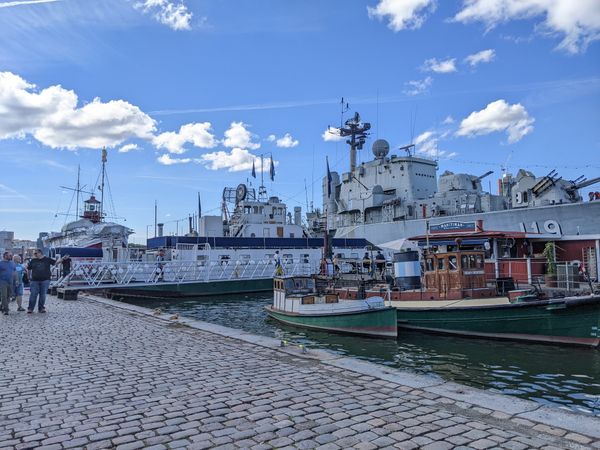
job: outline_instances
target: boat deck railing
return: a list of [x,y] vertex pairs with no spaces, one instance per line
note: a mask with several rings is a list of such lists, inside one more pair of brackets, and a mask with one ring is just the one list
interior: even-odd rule
[[60,278],[52,285],[57,286],[106,287],[117,285],[123,286],[141,283],[146,284],[166,284],[196,282],[206,282],[251,279],[268,278],[278,275],[283,271],[283,275],[310,275],[317,272],[316,264],[308,260],[303,260],[286,264],[279,268],[271,261],[223,262],[175,261],[153,262],[136,261],[120,262],[77,262],[70,273],[65,277]]

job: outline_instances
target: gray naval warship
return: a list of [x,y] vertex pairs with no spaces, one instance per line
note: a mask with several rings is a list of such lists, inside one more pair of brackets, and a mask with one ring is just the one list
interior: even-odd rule
[[506,172],[498,182],[498,195],[483,191],[482,180],[494,172],[476,175],[446,171],[437,178],[438,162],[417,155],[414,145],[399,148],[401,155],[391,154],[388,142],[382,139],[376,140],[371,147],[375,159],[356,165],[356,152],[364,146],[371,124],[362,122],[357,112],[345,125],[333,131],[346,139],[350,149],[350,170],[344,173],[330,172],[323,179],[323,212],[308,216],[309,225],[315,230],[334,232],[335,238],[364,238],[376,245],[414,236],[423,236],[431,229],[442,230],[447,226],[451,229],[459,229],[461,223],[481,222],[485,230],[537,233],[561,240],[584,239],[597,239],[600,234],[600,192],[592,192],[583,200],[579,190],[600,182],[600,176],[589,180],[582,176],[574,180],[562,179],[555,170],[540,178],[529,171],[521,169],[514,176]]

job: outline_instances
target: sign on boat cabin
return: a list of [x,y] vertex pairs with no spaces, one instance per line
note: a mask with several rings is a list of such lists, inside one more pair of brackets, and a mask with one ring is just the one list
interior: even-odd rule
[[482,231],[483,227],[481,219],[475,222],[468,222],[454,221],[446,222],[438,224],[430,225],[428,230],[432,233],[462,232],[473,232]]
[[428,290],[438,291],[440,298],[459,298],[480,296],[481,297],[488,297],[494,292],[487,285],[484,268],[484,251],[457,251],[444,253],[434,253],[426,255],[424,261],[424,287]]

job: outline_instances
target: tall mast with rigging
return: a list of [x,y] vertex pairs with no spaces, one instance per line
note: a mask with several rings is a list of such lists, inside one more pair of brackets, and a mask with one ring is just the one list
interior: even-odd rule
[[105,176],[105,167],[107,160],[107,152],[106,147],[103,147],[102,152],[102,163],[101,184],[100,188],[101,192],[100,215],[100,219],[101,221],[104,217],[104,198]]

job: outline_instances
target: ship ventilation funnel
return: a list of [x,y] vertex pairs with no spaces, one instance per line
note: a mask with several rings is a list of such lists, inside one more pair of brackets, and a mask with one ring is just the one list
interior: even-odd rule
[[294,224],[300,226],[301,224],[301,207],[297,206],[295,207],[294,208]]
[[163,223],[159,223],[157,224],[158,232],[158,237],[163,237],[163,231],[164,225]]

